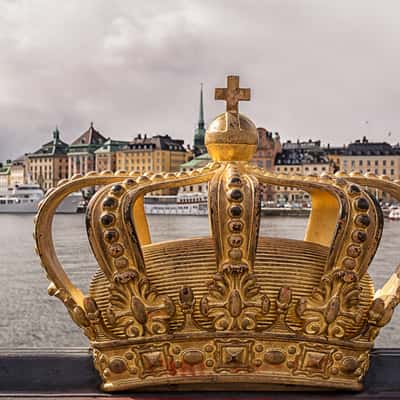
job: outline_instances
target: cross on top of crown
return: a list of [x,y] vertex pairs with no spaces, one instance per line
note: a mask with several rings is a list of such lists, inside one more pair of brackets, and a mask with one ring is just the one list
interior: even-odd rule
[[226,100],[226,112],[238,113],[238,101],[249,101],[251,93],[250,92],[250,88],[239,88],[239,76],[227,76],[227,88],[215,88],[215,100]]

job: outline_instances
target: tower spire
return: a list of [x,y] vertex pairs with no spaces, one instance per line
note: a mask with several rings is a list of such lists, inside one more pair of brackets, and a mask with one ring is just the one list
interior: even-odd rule
[[204,115],[203,96],[203,83],[201,83],[200,98],[199,118],[198,123],[198,128],[200,129],[204,129],[205,124],[204,119]]
[[196,129],[195,128],[194,143],[194,148],[196,155],[198,155],[202,154],[206,151],[204,139],[205,139],[205,125],[204,116],[203,93],[203,83],[201,83],[200,86],[200,98],[199,113],[199,117]]

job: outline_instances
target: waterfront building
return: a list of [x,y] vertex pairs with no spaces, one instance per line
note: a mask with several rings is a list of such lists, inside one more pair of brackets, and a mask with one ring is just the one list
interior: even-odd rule
[[348,173],[353,172],[358,172],[363,173],[370,172],[379,175],[385,175],[393,179],[399,179],[400,175],[400,148],[392,145],[386,142],[371,142],[364,136],[362,140],[358,140],[346,146],[340,147],[328,147],[326,150],[330,160],[332,161],[334,171],[340,170]]
[[150,137],[146,135],[138,134],[134,139],[125,145],[116,152],[116,168],[129,171],[137,171],[141,173],[150,172],[163,172],[161,171],[172,172],[179,171],[180,166],[191,158],[191,152],[184,147],[184,141],[171,138],[169,135],[157,135]]
[[28,170],[29,180],[34,183],[38,183],[45,191],[57,185],[58,181],[68,177],[68,144],[64,142],[60,139],[60,133],[57,127],[53,133],[53,139],[40,147],[39,149],[32,153],[27,154],[28,164]]
[[203,92],[203,84],[201,84],[200,94],[199,115],[197,126],[195,130],[193,148],[193,152],[196,157],[207,152],[205,145],[205,133],[206,133],[204,117]]
[[[181,165],[180,170],[184,172],[189,172],[194,170],[205,166],[212,161],[208,153],[206,152]],[[180,189],[180,192],[187,193],[195,193],[204,194],[208,193],[208,183],[207,182],[194,185],[185,186]]]
[[126,141],[120,141],[108,139],[95,151],[95,168],[97,172],[101,172],[107,170],[115,172],[117,168],[117,161],[116,152],[129,143]]
[[[279,135],[277,132],[274,134],[264,128],[260,127],[257,128],[258,134],[258,142],[257,149],[252,159],[251,163],[259,167],[271,172],[274,170],[274,164],[277,154],[281,152],[282,149]],[[273,201],[275,194],[274,187],[269,185],[267,186],[263,185],[262,190],[262,197],[261,195],[263,201]]]
[[101,147],[107,140],[102,134],[95,129],[92,121],[89,128],[89,129],[83,133],[75,140],[70,145],[68,153],[68,176],[70,177],[76,174],[81,174],[83,175],[90,171],[94,171],[96,167],[96,156],[95,151]]
[[[301,142],[300,141],[294,142],[288,141],[283,144],[281,152],[277,154],[275,162],[275,172],[287,174],[318,175],[331,172],[331,165],[327,153],[321,146],[321,141],[314,141],[310,140]],[[300,203],[309,202],[310,198],[309,194],[300,190],[301,189],[285,186],[277,186],[275,198],[277,203],[290,202]]]
[[9,159],[5,164],[1,163],[0,164],[0,193],[5,192],[6,192],[8,188],[10,185],[10,173],[11,163]]
[[11,187],[15,187],[17,185],[23,184],[27,183],[27,165],[28,161],[26,156],[24,155],[12,161],[10,169],[10,185]]

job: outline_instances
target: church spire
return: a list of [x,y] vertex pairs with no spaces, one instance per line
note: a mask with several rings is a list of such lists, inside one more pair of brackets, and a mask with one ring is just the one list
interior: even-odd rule
[[206,152],[205,143],[205,125],[204,116],[203,93],[203,83],[201,83],[200,94],[199,117],[196,129],[195,128],[194,143],[194,149],[197,156]]
[[200,98],[199,118],[198,123],[198,128],[200,129],[204,129],[205,125],[204,119],[204,115],[203,96],[203,83],[201,83]]

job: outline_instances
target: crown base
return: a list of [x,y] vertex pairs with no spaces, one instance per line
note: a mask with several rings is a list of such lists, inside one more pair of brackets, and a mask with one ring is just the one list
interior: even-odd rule
[[[254,392],[274,392],[282,391],[289,392],[300,391],[305,392],[327,390],[325,391],[338,390],[344,390],[358,392],[363,390],[363,384],[352,382],[350,386],[348,381],[322,382],[320,386],[316,386],[315,379],[300,377],[289,383],[279,377],[270,376],[266,375],[261,378],[257,378],[260,382],[251,382],[254,380],[252,376],[239,377],[233,374],[220,377],[211,376],[189,377],[165,377],[154,380],[149,380],[138,385],[137,380],[130,379],[117,381],[110,383],[104,383],[101,387],[103,391],[111,393],[112,392],[132,390],[140,392],[157,392],[174,391],[179,392],[190,391],[213,392],[231,391]],[[267,380],[270,382],[261,382],[262,380]]]
[[263,334],[248,336],[229,334],[200,339],[197,335],[188,332],[186,337],[155,341],[150,339],[131,340],[120,343],[116,341],[105,343],[92,343],[95,365],[103,380],[103,390],[110,392],[126,390],[216,390],[231,390],[235,387],[243,391],[284,390],[343,389],[356,391],[363,390],[362,379],[368,368],[370,343],[334,343],[327,342],[321,343],[310,338],[299,341],[292,338],[268,338]]

